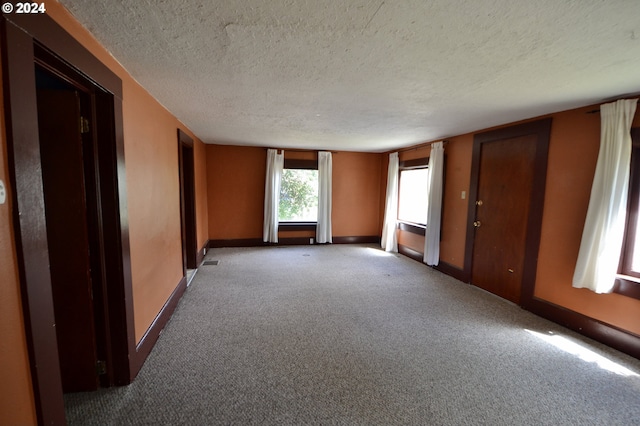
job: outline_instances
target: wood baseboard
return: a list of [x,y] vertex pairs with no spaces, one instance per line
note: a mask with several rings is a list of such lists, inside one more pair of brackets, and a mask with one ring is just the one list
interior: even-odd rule
[[204,259],[208,245],[208,240],[207,243],[200,248],[196,254],[196,265],[199,267]]
[[[207,244],[207,248],[238,247],[254,247],[274,245],[310,245],[310,238],[316,238],[314,237],[281,237],[277,244],[266,243],[259,239],[227,239],[209,240]],[[333,244],[371,244],[380,243],[380,236],[339,236],[337,237],[333,237]]]
[[[579,313],[537,298],[533,298],[528,301],[523,301],[523,308],[535,314],[602,343],[636,358],[640,360],[640,336],[599,321]],[[470,282],[469,274],[462,269],[441,261],[435,269],[466,283]],[[422,263],[423,258],[421,253],[405,246],[399,245],[398,249],[399,253]]]
[[421,263],[423,263],[423,253],[421,253],[404,245],[398,244],[398,253],[399,253]]
[[[440,261],[438,265],[433,267],[435,269],[460,281],[468,283],[469,281],[468,276],[463,269],[452,265],[445,262]],[[412,259],[421,263],[424,263],[423,258],[423,253],[420,252],[403,245],[399,244],[398,247],[398,252]]]
[[235,247],[255,247],[267,245],[267,243],[264,243],[261,239],[257,238],[252,238],[250,239],[221,239],[209,240],[207,246],[210,250],[212,248]]
[[470,279],[467,273],[462,269],[458,267],[452,265],[445,262],[440,261],[438,265],[434,267],[437,270],[456,279],[465,283],[469,283]]
[[131,373],[132,378],[136,376],[153,348],[159,337],[161,332],[171,317],[175,310],[180,299],[184,293],[187,287],[187,282],[186,277],[182,277],[179,283],[154,320],[136,347],[136,351],[131,361],[132,369]]
[[634,334],[611,325],[603,323],[597,320],[579,313],[537,298],[533,298],[524,305],[523,308],[535,314],[602,343],[636,358],[640,360],[640,336]]
[[339,236],[337,237],[333,237],[333,243],[336,244],[379,244],[382,239],[378,236]]

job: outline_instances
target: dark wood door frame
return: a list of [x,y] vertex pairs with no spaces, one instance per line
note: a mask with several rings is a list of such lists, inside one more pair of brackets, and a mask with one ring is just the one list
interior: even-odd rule
[[471,179],[469,191],[469,197],[467,225],[467,234],[465,250],[464,273],[465,281],[470,281],[471,276],[475,229],[473,224],[476,206],[475,202],[477,198],[480,168],[480,157],[482,144],[498,140],[515,138],[528,135],[537,135],[536,153],[534,163],[534,174],[531,199],[531,207],[527,223],[525,255],[523,268],[522,289],[520,303],[526,310],[533,299],[536,275],[536,271],[542,224],[550,134],[552,118],[547,118],[540,120],[481,133],[475,135],[472,156]]
[[197,266],[197,255],[198,253],[197,242],[195,203],[194,143],[193,139],[180,129],[178,129],[179,176],[180,182],[181,229],[182,235],[183,265],[183,273],[186,273],[186,269],[195,269]]
[[129,384],[142,363],[136,355],[131,277],[122,113],[122,84],[120,79],[50,18],[46,15],[14,15],[2,17],[2,59],[7,143],[12,199],[14,227],[24,316],[37,416],[39,424],[65,424],[65,419],[60,372],[58,362],[51,283],[48,266],[48,253],[37,121],[35,66],[40,51],[46,51],[75,70],[98,88],[94,95],[99,138],[96,143],[98,162],[100,211],[102,215],[102,232],[110,238],[105,239],[103,260],[109,284],[106,293],[109,312],[109,333],[113,366],[113,384]]

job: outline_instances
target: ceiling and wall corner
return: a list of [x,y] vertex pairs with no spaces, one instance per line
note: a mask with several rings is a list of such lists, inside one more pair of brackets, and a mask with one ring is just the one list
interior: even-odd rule
[[640,19],[640,2],[633,0],[432,0],[348,0],[231,0],[219,1],[189,0],[119,1],[59,0],[112,54],[155,97],[206,143],[380,152],[595,103],[626,94],[640,92]]

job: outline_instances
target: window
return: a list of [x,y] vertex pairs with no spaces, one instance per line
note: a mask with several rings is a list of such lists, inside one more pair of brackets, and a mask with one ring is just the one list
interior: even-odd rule
[[279,222],[284,223],[313,223],[317,222],[318,201],[318,178],[317,161],[313,160],[285,160],[285,163],[281,183],[280,199],[278,212]]
[[428,174],[428,158],[424,158],[416,160],[406,161],[400,165],[398,209],[398,220],[401,222],[407,222],[413,224],[426,225],[427,217],[427,208],[428,200],[427,196]]
[[619,278],[614,291],[615,292],[640,299],[640,183],[640,128],[634,128],[631,133],[633,142],[631,161],[628,207],[625,240],[622,253],[619,270]]
[[400,175],[398,220],[408,222],[417,224],[426,225],[427,215],[427,189],[428,167],[415,169],[401,170]]

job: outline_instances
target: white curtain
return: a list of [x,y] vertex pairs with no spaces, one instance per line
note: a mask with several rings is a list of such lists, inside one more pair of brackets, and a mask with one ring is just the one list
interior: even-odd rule
[[429,167],[427,192],[428,194],[427,217],[425,236],[424,255],[423,259],[426,264],[432,266],[437,266],[439,261],[440,233],[443,190],[444,152],[443,142],[438,142],[431,145],[431,151],[429,159]]
[[331,223],[332,201],[332,157],[331,152],[324,152],[322,151],[318,153],[318,211],[316,233],[316,243],[332,243],[332,230]]
[[284,164],[284,152],[278,153],[276,149],[268,149],[267,154],[266,174],[265,185],[264,219],[263,232],[263,242],[278,243],[278,211],[282,176]]
[[602,105],[600,109],[601,121],[601,141],[586,219],[573,280],[573,287],[590,289],[597,293],[608,293],[612,291],[620,258],[624,236],[632,143],[630,133],[631,125],[636,108],[637,99],[632,100],[620,100],[614,103]]
[[397,224],[398,198],[399,170],[399,157],[397,152],[389,155],[388,177],[387,182],[385,211],[382,231],[381,246],[386,252],[398,252],[397,233],[396,234]]

